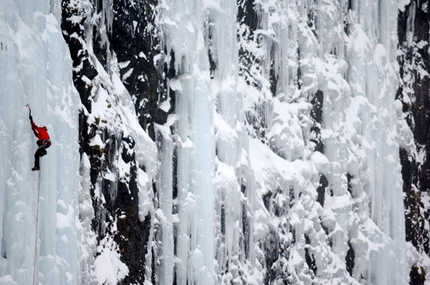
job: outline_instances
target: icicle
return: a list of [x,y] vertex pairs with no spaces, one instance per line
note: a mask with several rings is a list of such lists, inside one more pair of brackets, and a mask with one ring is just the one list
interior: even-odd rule
[[160,162],[163,166],[159,173],[158,184],[157,188],[159,193],[158,198],[161,211],[157,211],[157,218],[160,222],[161,226],[161,240],[162,246],[159,253],[159,257],[161,261],[160,265],[157,269],[157,276],[158,274],[160,284],[173,284],[173,268],[174,257],[173,253],[174,249],[173,238],[173,219],[172,210],[173,206],[172,195],[172,181],[173,169],[172,165],[173,157],[173,142],[169,135],[167,128],[161,126],[157,126],[157,139],[160,143],[159,156],[160,154]]

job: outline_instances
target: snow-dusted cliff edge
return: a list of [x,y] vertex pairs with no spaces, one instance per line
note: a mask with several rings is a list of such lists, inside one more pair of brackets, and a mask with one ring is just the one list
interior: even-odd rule
[[[299,1],[158,0],[138,1],[44,0],[30,2],[0,0],[0,180],[0,284],[193,284],[424,284],[430,280],[429,241],[429,98],[428,7],[425,1]],[[36,147],[27,119],[26,103],[30,103],[36,123],[47,125],[53,142],[42,162],[40,173],[30,172]]]

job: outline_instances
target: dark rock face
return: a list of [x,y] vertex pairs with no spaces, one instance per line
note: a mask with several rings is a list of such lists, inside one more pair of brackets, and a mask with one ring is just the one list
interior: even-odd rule
[[[398,59],[400,66],[400,75],[403,80],[399,88],[397,96],[403,105],[403,110],[407,116],[407,122],[412,131],[417,153],[425,154],[423,161],[418,161],[414,154],[405,149],[400,149],[400,157],[402,165],[403,187],[405,194],[404,205],[405,203],[406,235],[407,241],[411,242],[418,251],[429,254],[429,234],[425,228],[425,221],[429,219],[429,209],[425,209],[422,200],[423,196],[428,195],[430,191],[430,103],[428,93],[430,86],[430,79],[428,75],[420,76],[419,69],[430,70],[430,58],[428,53],[429,25],[430,15],[427,9],[430,1],[412,1],[406,7],[405,12],[399,11],[398,26],[399,47],[401,54]],[[418,265],[413,265],[410,274],[410,284],[424,284],[423,269]],[[419,42],[426,42],[424,46],[417,46]]]
[[[156,15],[155,8],[158,2],[154,0],[142,2],[138,2],[133,5],[129,5],[128,1],[123,0],[113,1],[114,15],[112,25],[112,32],[109,36],[109,40],[112,50],[116,53],[120,68],[121,79],[132,97],[132,99],[135,104],[141,126],[146,130],[153,122],[164,123],[166,119],[166,115],[157,106],[159,94],[164,94],[162,80],[159,75],[162,65],[155,62],[156,56],[160,54],[158,38],[156,36],[157,30],[154,22]],[[163,101],[167,98],[160,98]]]
[[311,116],[313,120],[313,124],[311,127],[311,133],[312,137],[311,141],[315,144],[315,151],[320,151],[318,152],[324,153],[324,146],[323,142],[321,138],[322,118],[322,114],[323,112],[322,110],[323,106],[324,94],[322,91],[318,90],[315,94],[313,98],[311,100],[312,108],[311,112]]
[[254,39],[254,33],[258,27],[258,14],[255,5],[254,1],[250,1],[238,0],[238,6],[237,23],[240,25],[238,37],[239,45],[239,74],[244,76],[248,84],[253,84],[257,85],[254,79],[249,72],[249,68],[257,59],[255,54],[248,50],[246,46],[247,42],[252,42]]
[[[81,7],[71,1],[66,0],[62,2],[62,20],[61,27],[63,31],[63,36],[68,44],[73,62],[74,72],[73,70],[74,83],[76,88],[80,95],[82,104],[91,112],[91,106],[89,100],[90,94],[91,96],[92,85],[88,83],[85,79],[92,80],[98,73],[94,66],[94,65],[89,56],[88,51],[86,48],[83,40],[85,36],[84,25],[85,25],[86,17]],[[80,18],[79,22],[75,21]],[[74,22],[72,19],[74,16]]]
[[[116,54],[119,64],[121,79],[130,94],[139,118],[139,122],[143,129],[147,130],[154,140],[153,122],[164,123],[167,117],[158,107],[159,94],[164,94],[161,89],[163,85],[159,77],[155,56],[159,54],[157,37],[154,22],[156,15],[154,10],[158,2],[156,0],[141,2],[136,2],[134,6],[124,0],[113,1],[113,10],[112,29],[108,36],[111,49]],[[120,247],[122,260],[128,265],[130,272],[122,284],[129,284],[137,282],[143,282],[144,278],[145,259],[151,224],[151,218],[148,214],[144,222],[140,222],[138,218],[138,191],[135,178],[136,165],[128,185],[122,184],[119,189],[124,190],[119,193],[120,200],[115,210],[120,209],[125,218],[118,220],[118,233],[116,240]]]
[[[80,153],[88,155],[91,165],[91,193],[95,217],[92,226],[99,242],[110,235],[118,245],[122,260],[129,269],[129,273],[121,283],[126,284],[141,284],[145,278],[145,260],[151,225],[151,216],[148,214],[143,221],[139,220],[137,176],[138,167],[134,152],[135,143],[133,138],[108,127],[98,117],[90,124],[89,119],[94,101],[93,82],[98,73],[86,46],[85,40],[91,31],[94,54],[104,67],[107,73],[110,73],[112,54],[115,53],[118,59],[123,82],[132,97],[142,128],[148,130],[153,122],[162,122],[166,120],[166,114],[157,109],[157,104],[160,85],[158,72],[154,64],[154,57],[158,52],[156,47],[157,43],[153,28],[155,16],[154,9],[158,1],[150,1],[132,6],[124,1],[113,1],[114,15],[105,15],[104,1],[86,2],[95,9],[89,15],[83,4],[65,0],[62,4],[62,25],[63,35],[69,46],[74,68],[73,77],[75,86],[80,95],[84,108],[79,115],[79,133]],[[119,159],[130,165],[130,172],[121,178],[114,161]],[[104,145],[90,145],[90,140],[99,135]],[[104,179],[105,173],[113,173],[116,177],[115,181]],[[100,197],[95,191],[97,184],[100,189]],[[90,17],[98,19],[95,23],[89,21]],[[105,28],[106,34],[101,28]]]

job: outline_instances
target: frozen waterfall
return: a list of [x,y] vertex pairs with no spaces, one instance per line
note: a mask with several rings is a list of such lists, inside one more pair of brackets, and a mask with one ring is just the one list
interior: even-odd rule
[[[41,0],[35,1],[0,0],[0,238],[0,284],[373,284],[377,285],[408,284],[412,266],[420,266],[423,277],[429,279],[430,266],[428,256],[406,241],[402,168],[399,151],[404,147],[412,157],[419,157],[397,93],[402,80],[399,75],[398,13],[416,4],[399,4],[394,1],[308,0],[285,1],[267,0],[152,0],[144,1]],[[53,142],[42,162],[40,172],[31,172],[36,143],[29,124],[26,103],[31,105],[35,123],[47,126]]]
[[[213,237],[212,227],[202,236],[198,220],[205,226],[215,222],[216,264],[213,270],[220,282],[262,282],[258,273],[248,272],[247,262],[255,266],[255,255],[245,251],[249,247],[267,252],[267,237],[280,230],[283,241],[277,241],[286,251],[283,259],[276,258],[273,281],[282,279],[283,266],[291,266],[296,274],[289,278],[291,282],[308,282],[303,269],[307,264],[292,257],[309,255],[314,264],[315,279],[323,283],[335,280],[342,283],[367,282],[374,284],[404,284],[407,279],[406,247],[402,214],[402,189],[397,134],[398,114],[395,103],[396,85],[396,27],[397,4],[386,1],[378,5],[370,1],[355,3],[325,1],[292,3],[264,1],[255,4],[258,26],[253,35],[247,35],[249,27],[239,26],[239,36],[235,33],[238,10],[236,3],[221,1],[186,1],[160,4],[159,17],[167,59],[177,73],[170,81],[170,88],[175,92],[176,106],[172,118],[178,137],[178,183],[177,244],[179,264],[176,269],[178,283],[184,284],[207,270],[212,261],[200,259],[204,271],[195,266],[195,248],[211,259],[214,252],[213,242],[199,241],[199,237]],[[321,115],[317,132],[311,125],[315,112],[310,104],[318,95]],[[322,176],[328,181],[323,193],[316,192]],[[343,259],[356,258],[354,268],[346,268]],[[245,132],[258,121],[257,131],[264,129],[266,133]],[[282,215],[277,219],[270,213],[276,206]],[[213,172],[214,180],[203,176]],[[196,272],[187,279],[184,272]],[[316,203],[323,194],[323,203]],[[242,59],[253,58],[244,64]],[[239,2],[243,9],[247,2]],[[275,94],[270,92],[275,83]],[[347,29],[342,26],[348,21]]]

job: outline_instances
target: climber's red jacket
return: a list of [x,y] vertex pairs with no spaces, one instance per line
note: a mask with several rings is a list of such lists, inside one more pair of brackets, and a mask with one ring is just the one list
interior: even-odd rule
[[47,128],[43,126],[44,127],[41,127],[37,126],[31,119],[31,124],[33,131],[35,135],[38,139],[39,140],[50,140],[50,137],[47,131]]

